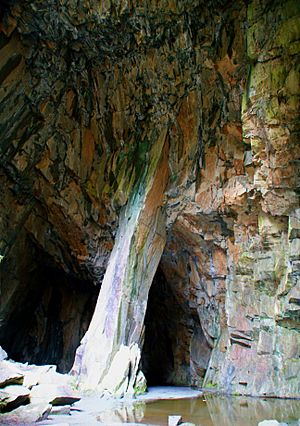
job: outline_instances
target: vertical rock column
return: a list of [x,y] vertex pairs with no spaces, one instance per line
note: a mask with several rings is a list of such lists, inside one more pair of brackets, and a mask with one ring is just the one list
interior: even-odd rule
[[165,245],[165,222],[162,210],[163,194],[168,176],[166,129],[164,129],[154,144],[149,154],[151,159],[145,177],[141,179],[138,189],[133,193],[120,218],[118,231],[114,246],[104,278],[93,317],[90,326],[77,351],[74,365],[71,373],[78,377],[79,386],[83,389],[91,389],[101,393],[106,393],[117,396],[133,393],[140,357],[140,346],[149,289]]

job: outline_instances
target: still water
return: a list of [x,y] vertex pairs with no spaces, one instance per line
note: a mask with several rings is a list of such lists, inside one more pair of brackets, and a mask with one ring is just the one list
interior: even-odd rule
[[290,422],[298,425],[298,419],[300,419],[300,401],[290,400],[267,399],[267,400],[253,398],[237,397],[226,397],[218,395],[205,395],[205,397],[193,399],[171,400],[157,401],[146,404],[142,423],[149,423],[157,425],[167,425],[167,419],[169,414],[181,415],[184,421],[191,422],[197,425],[206,426],[256,426],[260,421],[268,419],[275,419],[281,422]]
[[229,397],[213,394],[209,394],[201,397],[195,398],[171,400],[159,400],[151,402],[138,402],[131,405],[124,405],[104,413],[98,413],[97,421],[103,424],[107,424],[115,422],[148,424],[164,426],[168,424],[168,415],[181,415],[184,422],[191,422],[200,426],[257,426],[260,421],[271,419],[275,419],[293,426],[300,425],[300,400],[263,399],[244,397]]

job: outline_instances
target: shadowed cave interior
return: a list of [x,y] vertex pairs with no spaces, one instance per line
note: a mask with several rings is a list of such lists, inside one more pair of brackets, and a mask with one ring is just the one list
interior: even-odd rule
[[[73,365],[75,352],[92,318],[99,290],[91,281],[76,277],[59,266],[33,242],[28,237],[25,244],[26,250],[18,275],[20,283],[13,297],[19,303],[10,302],[7,308],[5,326],[1,328],[0,338],[3,347],[8,353],[10,358],[20,362],[34,363],[38,365],[49,364],[56,364],[59,372],[67,373]],[[197,311],[191,308],[185,294],[178,290],[177,282],[168,282],[163,271],[163,267],[159,265],[150,289],[145,320],[144,342],[141,361],[141,368],[145,375],[148,385],[201,385],[207,366],[211,351],[203,332]],[[5,275],[5,261],[2,268]]]
[[[1,329],[0,340],[3,347],[7,352],[10,358],[16,361],[32,363],[39,365],[48,364],[56,364],[59,372],[65,373],[69,371],[74,361],[75,351],[88,327],[94,310],[99,290],[90,282],[79,278],[70,273],[65,272],[62,268],[56,265],[49,256],[42,252],[28,240],[26,246],[28,250],[23,261],[25,267],[18,272],[21,277],[19,287],[12,297],[19,303],[8,303],[6,324]],[[5,264],[2,272],[5,276]]]
[[160,385],[201,385],[206,371],[211,352],[200,323],[197,311],[191,308],[186,300],[173,288],[175,284],[167,281],[161,266],[159,266],[150,289],[145,320],[145,326],[144,343],[141,362],[141,368],[147,380],[147,384],[151,386]]

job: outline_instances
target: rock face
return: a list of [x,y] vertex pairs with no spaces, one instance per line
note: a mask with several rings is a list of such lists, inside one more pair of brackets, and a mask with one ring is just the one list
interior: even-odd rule
[[224,391],[255,395],[300,396],[300,317],[299,94],[300,9],[297,0],[233,2],[222,0],[102,1],[89,0],[78,6],[76,1],[6,1],[1,13],[0,42],[0,176],[2,189],[0,227],[1,294],[0,317],[0,343],[10,356],[23,362],[57,363],[61,372],[70,370],[78,347],[72,371],[81,387],[119,395],[135,392],[140,366],[149,382],[217,387]]

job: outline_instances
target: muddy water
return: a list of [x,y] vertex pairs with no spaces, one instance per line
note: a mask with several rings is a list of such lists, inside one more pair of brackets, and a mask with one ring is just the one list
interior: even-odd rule
[[199,398],[176,400],[160,400],[146,403],[143,408],[139,403],[137,407],[139,411],[139,420],[141,424],[146,424],[159,425],[163,426],[168,424],[167,421],[169,415],[181,415],[184,421],[193,423],[200,426],[257,426],[259,422],[268,419],[273,419],[293,425],[300,425],[300,400],[259,399],[255,398],[237,397],[228,397],[216,395],[206,395]]

